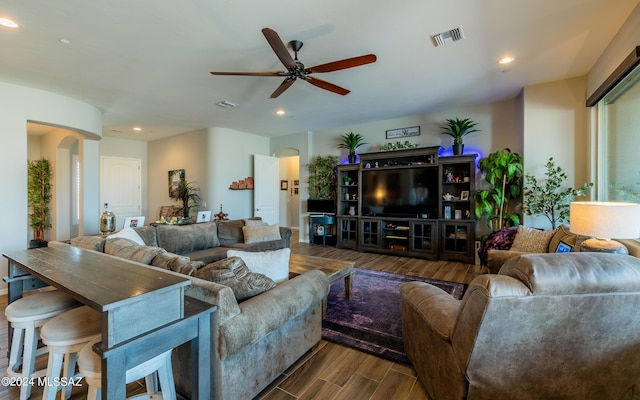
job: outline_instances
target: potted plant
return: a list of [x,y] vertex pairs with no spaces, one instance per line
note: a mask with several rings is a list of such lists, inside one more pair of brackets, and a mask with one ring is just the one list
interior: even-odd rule
[[308,180],[309,190],[309,197],[312,199],[336,199],[336,179],[336,167],[338,163],[338,159],[336,156],[328,155],[326,156],[315,156],[307,166],[309,176]]
[[442,134],[450,135],[453,139],[453,155],[459,155],[463,153],[464,145],[462,139],[465,136],[471,133],[480,131],[477,129],[472,129],[478,124],[472,121],[468,118],[462,119],[457,118],[453,119],[446,119],[446,124],[440,128],[443,129]]
[[188,222],[190,217],[191,210],[198,207],[200,198],[198,194],[199,190],[192,182],[188,182],[181,179],[176,190],[175,200],[181,203],[181,207],[178,211],[179,214],[182,214],[183,222]]
[[584,183],[582,187],[576,188],[568,188],[561,190],[562,183],[567,179],[567,175],[560,166],[556,167],[552,157],[551,156],[546,164],[545,180],[544,184],[538,182],[535,176],[528,174],[525,175],[526,183],[524,190],[523,212],[527,215],[545,215],[552,225],[552,229],[557,228],[557,222],[569,221],[570,204],[575,198],[585,196],[587,191],[593,186],[593,183]]
[[523,169],[522,158],[518,153],[512,152],[508,149],[504,149],[495,152],[480,160],[478,164],[480,170],[484,175],[484,180],[490,185],[489,189],[476,190],[473,194],[475,205],[475,214],[479,218],[486,214],[488,218],[487,222],[492,231],[497,231],[508,226],[516,226],[520,224],[520,217],[514,210],[517,204],[513,204],[522,193],[523,181]]
[[29,247],[46,247],[47,243],[45,240],[45,231],[51,227],[49,204],[52,198],[52,171],[51,166],[48,160],[42,159],[28,162],[28,206],[31,211],[29,215],[30,221],[29,225],[33,230],[34,238],[31,242]]
[[356,162],[356,154],[355,150],[362,145],[367,144],[364,139],[361,134],[355,134],[352,132],[342,135],[342,143],[339,144],[338,148],[345,148],[349,150],[348,157],[348,161],[351,165]]

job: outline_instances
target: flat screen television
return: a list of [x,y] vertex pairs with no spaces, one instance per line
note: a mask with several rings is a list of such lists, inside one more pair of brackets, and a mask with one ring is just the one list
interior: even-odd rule
[[336,209],[336,204],[335,200],[331,199],[307,199],[307,212],[311,213],[334,214]]
[[425,218],[437,218],[438,200],[438,168],[405,168],[403,169],[375,169],[362,171],[362,215],[390,217]]

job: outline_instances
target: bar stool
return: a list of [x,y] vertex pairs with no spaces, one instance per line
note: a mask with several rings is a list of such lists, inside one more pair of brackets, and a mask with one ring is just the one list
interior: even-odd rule
[[[126,375],[125,382],[128,384],[144,377],[147,390],[147,394],[131,397],[130,400],[135,399],[153,399],[176,400],[176,394],[171,362],[171,350],[170,350],[126,371]],[[86,344],[80,352],[78,363],[80,373],[84,376],[89,388],[87,400],[99,400],[101,395],[101,359],[93,350],[93,345],[101,340],[101,336],[97,336]],[[162,393],[156,393],[155,374],[157,372]]]
[[49,357],[46,375],[49,379],[48,385],[44,386],[43,400],[54,400],[58,391],[64,388],[65,392],[62,399],[68,399],[71,394],[72,385],[61,388],[60,383],[62,368],[64,361],[64,370],[63,375],[69,382],[69,378],[80,378],[75,372],[79,352],[93,337],[101,333],[101,314],[87,306],[82,306],[60,314],[49,321],[41,328],[41,336],[43,341],[49,348]]
[[[42,377],[46,371],[46,369],[35,371],[35,360],[37,356],[47,353],[48,349],[46,346],[38,350],[37,348],[41,327],[48,321],[59,314],[81,305],[62,291],[55,290],[35,293],[17,300],[8,305],[5,310],[5,315],[13,330],[10,354],[7,370],[7,377],[22,377],[22,384],[20,388],[20,400],[25,400],[30,397],[32,385],[23,382],[30,382],[32,378]],[[21,372],[17,371],[22,366]]]

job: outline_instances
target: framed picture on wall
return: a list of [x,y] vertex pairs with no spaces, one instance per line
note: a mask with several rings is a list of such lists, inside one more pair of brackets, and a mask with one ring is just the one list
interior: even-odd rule
[[288,181],[286,180],[281,180],[280,183],[280,190],[288,190]]
[[168,171],[168,175],[169,195],[170,198],[177,198],[178,196],[179,186],[180,182],[185,182],[185,169],[178,169],[176,170],[172,170]]

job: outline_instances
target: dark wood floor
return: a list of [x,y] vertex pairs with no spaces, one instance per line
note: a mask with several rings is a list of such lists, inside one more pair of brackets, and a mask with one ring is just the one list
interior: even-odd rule
[[[263,400],[353,400],[364,399],[379,400],[430,400],[412,367],[395,363],[349,348],[323,340],[310,352],[289,369],[256,399]],[[427,261],[413,258],[366,253],[336,248],[331,246],[310,245],[298,241],[297,230],[294,230],[291,247],[293,253],[349,260],[354,261],[357,268],[361,268],[464,283],[469,283],[477,276],[487,272],[485,268],[464,263],[441,261]],[[7,356],[8,331],[4,310],[7,304],[7,295],[0,296],[0,376],[4,376],[8,361]],[[0,386],[0,400],[13,400],[19,398],[19,390]],[[143,388],[139,382],[128,385],[128,395],[143,393]],[[86,398],[86,386],[74,389],[73,400]],[[42,389],[37,387],[33,389],[32,399],[41,399]],[[40,360],[38,367],[46,367],[46,360]]]

